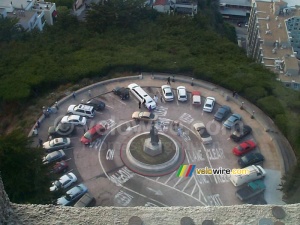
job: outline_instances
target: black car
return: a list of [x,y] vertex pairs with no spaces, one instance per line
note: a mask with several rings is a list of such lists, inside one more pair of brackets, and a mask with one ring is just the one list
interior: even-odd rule
[[231,111],[230,107],[225,105],[224,105],[220,107],[216,113],[215,112],[214,119],[217,121],[221,121],[225,119],[229,114]]
[[56,126],[50,126],[48,130],[48,135],[52,137],[52,138],[63,137],[70,136],[76,133],[76,129],[75,125],[66,123],[60,123]]
[[113,90],[113,92],[114,94],[119,96],[121,99],[122,100],[129,99],[129,90],[128,88],[120,87],[115,87]]
[[238,163],[242,169],[243,168],[251,165],[256,165],[262,163],[264,160],[264,156],[262,154],[258,153],[249,153],[245,155],[238,160]]
[[241,129],[240,126],[237,126],[235,131],[230,135],[230,139],[231,139],[235,142],[239,142],[241,140],[245,137],[252,132],[252,128],[251,127],[247,125],[243,125]]
[[96,111],[104,110],[105,108],[105,103],[99,100],[94,98],[95,99],[91,99],[86,102],[85,105],[93,106]]

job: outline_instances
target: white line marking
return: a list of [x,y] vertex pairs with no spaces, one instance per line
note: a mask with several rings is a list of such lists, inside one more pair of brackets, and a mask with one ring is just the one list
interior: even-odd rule
[[[201,144],[205,151],[205,153],[207,157],[207,161],[209,162],[210,168],[213,168],[211,163],[208,157],[206,149],[203,143],[201,143]],[[217,180],[214,174],[213,173],[213,177],[216,183],[217,184],[218,184]]]
[[186,189],[192,179],[190,178],[188,182],[186,184],[182,190],[183,191]]
[[192,196],[194,192],[197,186],[198,185],[194,185],[194,187],[191,194]]
[[106,108],[107,107],[114,109],[113,107],[106,104]]
[[158,177],[157,176],[156,181],[158,181],[160,177]]
[[[117,126],[109,132],[103,137],[103,141],[99,147],[98,152],[98,157],[99,163],[103,172],[108,179],[109,179],[109,177],[105,170],[101,160],[100,153],[102,146],[104,142],[104,141],[111,132],[115,129],[116,129],[121,126],[129,122],[130,122],[134,121],[132,120],[125,122]],[[165,204],[154,199],[148,197],[142,194],[137,192],[122,185],[119,186],[131,192],[150,200],[162,205],[166,207],[168,207],[168,205],[165,205]]]
[[127,104],[113,96],[114,95],[109,94],[109,96],[113,98],[113,99],[118,101],[122,104],[124,105],[128,105]]
[[174,171],[171,176],[167,179],[168,180],[164,182],[164,184],[168,183],[171,179],[172,177],[176,172],[177,171]]
[[181,178],[179,179],[178,180],[175,184],[174,186],[173,184],[173,187],[177,186],[177,184],[181,181],[183,177],[179,177]]
[[163,183],[157,182],[153,181],[155,180],[150,179],[147,177],[141,176],[143,175],[136,174],[136,175],[144,178],[153,182],[157,183],[166,187],[174,190],[187,196],[199,202],[205,206],[206,206],[206,204],[200,200],[196,198],[195,197],[190,195],[187,193],[181,191],[171,186],[169,186]]

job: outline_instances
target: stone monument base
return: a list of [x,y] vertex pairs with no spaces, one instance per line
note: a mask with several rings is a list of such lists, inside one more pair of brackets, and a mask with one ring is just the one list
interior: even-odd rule
[[151,138],[147,138],[144,143],[144,147],[143,149],[145,153],[149,155],[154,156],[158,155],[162,153],[162,143],[160,139],[157,145],[152,145],[151,140]]

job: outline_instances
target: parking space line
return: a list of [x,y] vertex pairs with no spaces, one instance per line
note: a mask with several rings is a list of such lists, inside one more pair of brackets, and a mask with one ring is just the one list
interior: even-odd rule
[[175,184],[174,186],[173,184],[173,187],[177,186],[177,184],[181,181],[183,177],[179,177],[181,178],[179,179],[178,180]]
[[107,107],[114,109],[113,107],[106,104],[106,108]]
[[[213,168],[208,156],[207,153],[206,149],[203,143],[201,143],[202,146],[205,151],[205,152],[207,159],[208,162],[210,166],[210,168]],[[216,183],[217,184],[218,184],[217,180],[214,174],[212,174],[213,177]]]
[[183,191],[186,189],[192,179],[189,179],[189,180],[186,184],[182,190]]
[[177,171],[174,171],[171,175],[167,180],[168,181],[164,182],[164,184],[168,183],[171,179],[173,176]]
[[194,192],[197,186],[198,185],[194,185],[194,187],[191,194],[192,196]]
[[113,96],[114,95],[109,94],[109,96],[118,101],[122,104],[124,105],[128,105],[127,104]]
[[160,177],[157,177],[156,180],[157,182]]

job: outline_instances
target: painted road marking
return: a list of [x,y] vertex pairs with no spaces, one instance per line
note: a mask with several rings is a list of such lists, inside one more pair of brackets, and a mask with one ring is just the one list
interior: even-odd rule
[[[201,143],[202,146],[206,153],[208,164],[209,162],[210,168],[213,168],[208,156],[206,149],[203,143]],[[212,175],[217,185],[217,181],[215,175],[214,174]]]
[[154,111],[156,115],[157,113],[157,115],[162,117],[166,116],[168,109],[167,107],[161,106],[157,106],[155,110]]
[[113,160],[114,156],[114,154],[115,150],[111,149],[108,149],[106,156],[106,160]]
[[[109,178],[109,176],[105,170],[101,160],[101,156],[100,154],[102,147],[102,143],[103,145],[104,141],[107,137],[113,130],[118,128],[119,127],[128,123],[130,124],[130,123],[134,121],[135,120],[130,120],[120,124],[113,129],[112,129],[104,136],[103,141],[98,149],[98,157],[99,163],[103,173],[104,173],[107,178]],[[152,198],[147,197],[147,196],[133,190],[122,185],[120,185],[122,188],[135,194],[150,200],[159,204],[163,206],[167,207],[169,206],[165,204]]]
[[131,201],[134,197],[131,195],[125,192],[123,192],[122,190],[120,191],[115,195],[115,199],[117,202],[119,204],[124,207],[125,206],[127,206]]
[[218,194],[214,194],[216,195],[212,195],[208,196],[208,199],[211,204],[209,205],[219,206],[223,206],[223,204],[220,198],[220,195]]
[[222,148],[209,148],[211,149],[207,148],[209,149],[205,149],[207,156],[209,160],[214,160],[225,159],[225,157],[224,152]]
[[188,150],[186,151],[187,155],[186,153],[187,158],[189,158],[189,160],[193,163],[201,161],[205,161],[204,157],[203,156],[202,150],[200,149],[190,149],[192,150]]
[[180,120],[189,124],[191,124],[194,120],[194,118],[189,114],[185,113],[183,114],[179,117],[179,121]]
[[114,99],[112,100],[117,100],[119,102],[124,105],[128,105],[119,99],[115,97],[111,94],[108,95],[112,98]]
[[147,187],[148,190],[155,193],[155,195],[163,195],[163,194],[160,190],[156,190],[149,187]]
[[135,174],[126,167],[124,167],[122,168],[112,175],[107,178],[118,186],[120,186],[125,183],[129,180],[134,177]]
[[106,104],[106,108],[107,107],[114,109],[113,107]]
[[146,202],[144,206],[147,207],[159,207],[159,206],[150,202]]
[[164,183],[165,184],[169,182],[170,181],[174,174],[176,174],[177,171],[174,171],[171,175]]

